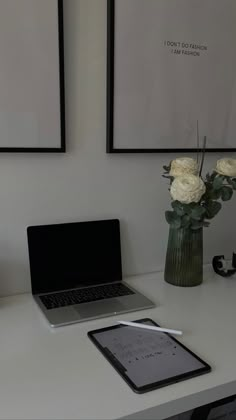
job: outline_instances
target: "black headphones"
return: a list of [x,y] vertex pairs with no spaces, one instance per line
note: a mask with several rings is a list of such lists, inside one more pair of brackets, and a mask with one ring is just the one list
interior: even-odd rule
[[234,253],[233,252],[232,259],[232,268],[228,269],[227,268],[227,263],[225,259],[224,255],[217,256],[213,257],[212,264],[214,271],[219,275],[223,277],[229,277],[236,273],[236,254]]

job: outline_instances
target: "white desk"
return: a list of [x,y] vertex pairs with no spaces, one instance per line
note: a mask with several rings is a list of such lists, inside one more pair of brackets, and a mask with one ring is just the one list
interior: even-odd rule
[[213,274],[209,267],[205,274],[206,279],[203,284],[195,288],[179,288],[166,284],[161,273],[156,273],[130,278],[129,282],[156,302],[157,308],[128,314],[123,318],[133,320],[148,316],[164,326],[182,329],[184,334],[181,340],[195,352],[212,366],[212,373],[208,374],[141,395],[135,394],[109,364],[87,337],[87,331],[111,325],[120,317],[105,318],[98,320],[59,328],[54,330],[49,327],[43,315],[29,294],[8,297],[0,300],[0,419],[116,419],[121,417],[153,419],[162,419],[236,393],[236,278],[224,279]]

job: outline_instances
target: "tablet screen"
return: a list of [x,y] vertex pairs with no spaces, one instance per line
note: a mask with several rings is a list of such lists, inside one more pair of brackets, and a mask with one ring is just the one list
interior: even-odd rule
[[[170,335],[165,333],[125,326],[117,326],[94,331],[89,333],[90,337],[102,352],[135,391],[142,392],[162,386],[208,372],[211,366],[208,365]],[[153,325],[157,325],[152,320],[147,319],[136,321]]]

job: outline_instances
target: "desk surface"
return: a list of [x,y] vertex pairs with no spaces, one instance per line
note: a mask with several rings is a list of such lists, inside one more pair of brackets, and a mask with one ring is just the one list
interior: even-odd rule
[[156,302],[157,308],[127,314],[123,319],[132,320],[144,317],[150,317],[164,326],[183,330],[185,334],[179,339],[212,366],[212,373],[185,381],[141,395],[135,394],[109,364],[87,337],[87,331],[111,325],[120,317],[111,317],[54,329],[50,328],[41,312],[29,294],[8,297],[0,300],[0,331],[1,339],[0,362],[0,419],[114,419],[122,417],[162,419],[198,406],[236,393],[236,335],[235,331],[236,319],[236,277],[224,279],[213,274],[210,268],[206,268],[205,279],[203,285],[193,288],[178,288],[165,283],[161,272],[129,278],[128,282]]

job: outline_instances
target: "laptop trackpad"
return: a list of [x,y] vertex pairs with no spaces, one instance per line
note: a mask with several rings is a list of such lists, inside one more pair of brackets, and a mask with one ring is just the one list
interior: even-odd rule
[[90,317],[97,316],[108,313],[110,314],[111,313],[124,311],[127,307],[114,298],[115,299],[111,299],[104,301],[105,300],[100,301],[83,304],[73,306],[75,310],[79,313],[81,317]]

